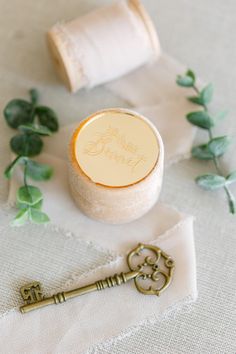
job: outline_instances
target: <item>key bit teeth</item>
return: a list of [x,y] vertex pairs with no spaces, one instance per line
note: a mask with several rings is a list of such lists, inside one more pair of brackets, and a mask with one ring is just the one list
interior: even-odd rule
[[25,285],[26,286],[21,287],[20,291],[25,304],[31,304],[42,300],[43,299],[42,288],[40,282],[35,281]]

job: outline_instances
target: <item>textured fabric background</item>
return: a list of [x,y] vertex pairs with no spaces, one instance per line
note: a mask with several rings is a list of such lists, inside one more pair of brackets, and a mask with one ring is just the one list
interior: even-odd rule
[[[166,176],[162,196],[164,201],[177,207],[185,212],[196,216],[195,230],[198,271],[198,281],[199,299],[190,312],[181,313],[162,322],[145,325],[134,333],[129,333],[121,339],[96,349],[96,353],[133,353],[138,354],[165,353],[176,354],[181,353],[208,354],[235,353],[236,307],[235,289],[236,279],[236,218],[229,215],[223,193],[207,193],[198,189],[193,182],[194,176],[209,171],[211,165],[203,164],[192,160],[179,163],[171,168]],[[72,0],[69,4],[61,0],[35,2],[31,0],[22,2],[1,0],[0,24],[0,72],[1,84],[0,107],[1,111],[7,101],[16,96],[24,96],[28,87],[35,86],[42,91],[42,103],[49,104],[60,113],[60,120],[66,122],[73,121],[86,115],[99,108],[125,104],[101,87],[89,92],[82,91],[73,96],[66,92],[63,87],[59,86],[49,61],[44,41],[44,31],[59,19],[68,19],[92,9],[98,2],[94,0]],[[236,105],[235,95],[236,85],[236,45],[235,16],[236,4],[234,0],[200,0],[196,1],[176,0],[143,0],[144,4],[152,14],[158,30],[164,50],[168,53],[197,71],[204,81],[212,81],[215,85],[215,102],[212,106],[213,111],[219,108],[229,108],[230,112],[228,118],[215,130],[236,136],[236,123],[235,119]],[[8,141],[12,133],[0,119],[0,175],[9,159]],[[35,240],[39,235],[34,226],[17,232],[6,226],[0,237],[23,238],[24,232],[31,233]],[[226,158],[225,169],[229,164],[236,169],[235,142]],[[102,264],[108,255],[98,250],[92,266]],[[7,194],[7,184],[1,177],[0,197],[3,205]],[[7,224],[7,217],[2,211],[2,226]],[[55,237],[54,231],[47,228],[48,237]],[[6,251],[0,249],[0,257],[4,256]],[[199,139],[205,139],[204,134],[199,134]],[[99,0],[99,5],[106,2]],[[69,263],[73,268],[76,263]],[[11,286],[18,288],[18,283]],[[83,255],[86,250],[83,245]],[[60,284],[52,284],[56,287]]]

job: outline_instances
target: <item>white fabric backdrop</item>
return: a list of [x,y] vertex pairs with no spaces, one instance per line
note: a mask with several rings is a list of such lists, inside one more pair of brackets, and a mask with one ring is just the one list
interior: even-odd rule
[[[105,348],[101,347],[96,350],[100,353],[206,353],[236,353],[235,332],[236,323],[235,314],[235,284],[236,280],[235,263],[235,254],[236,244],[235,240],[236,218],[229,215],[221,193],[213,194],[200,191],[193,183],[193,177],[207,171],[210,167],[194,161],[185,161],[173,167],[165,180],[163,198],[170,204],[174,204],[184,211],[197,216],[196,229],[196,237],[199,289],[199,299],[192,312],[179,314],[163,323],[156,323],[145,326],[132,335],[128,335]],[[164,49],[198,71],[204,79],[213,81],[217,89],[215,107],[230,108],[229,118],[218,128],[236,136],[235,114],[236,110],[235,91],[236,74],[234,67],[236,61],[235,2],[230,0],[226,3],[219,0],[201,0],[197,2],[181,0],[176,0],[173,6],[172,0],[144,0],[144,4],[151,12],[155,20]],[[26,89],[37,82],[37,87],[43,89],[42,101],[51,105],[56,101],[56,92],[54,98],[52,88],[58,84],[49,62],[41,33],[60,17],[67,19],[73,17],[75,13],[88,11],[98,3],[94,0],[86,1],[71,1],[69,6],[65,6],[65,2],[61,0],[50,2],[42,0],[39,4],[32,0],[25,0],[24,5],[16,1],[1,1],[1,27],[0,35],[1,45],[1,65],[5,71],[1,78],[2,85],[0,99],[1,111],[6,101],[17,95],[24,96]],[[104,88],[97,88],[88,97],[84,91],[76,96],[78,100],[78,109],[73,104],[75,98],[64,92],[67,102],[66,107],[63,101],[56,105],[62,114],[73,121],[75,116],[83,117],[95,109],[107,106],[121,105],[121,101],[106,92]],[[7,144],[11,133],[1,120],[1,171],[7,163],[9,158]],[[6,199],[6,183],[1,178],[1,200]],[[228,153],[232,166],[236,167],[236,157]],[[24,82],[19,81],[23,74],[25,78]],[[27,31],[31,28],[30,36]],[[58,90],[64,91],[62,87]]]

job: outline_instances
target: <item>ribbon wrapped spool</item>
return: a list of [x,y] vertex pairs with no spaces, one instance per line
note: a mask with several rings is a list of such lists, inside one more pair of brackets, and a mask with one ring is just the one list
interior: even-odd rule
[[108,109],[96,113],[83,121],[75,131],[71,140],[69,154],[69,179],[72,196],[79,208],[90,217],[105,222],[114,224],[127,223],[140,217],[150,210],[158,199],[162,185],[164,152],[161,136],[150,121],[137,113],[123,109]]
[[72,93],[83,87],[93,87],[120,77],[137,68],[144,64],[152,61],[158,58],[160,54],[160,47],[158,37],[152,22],[148,14],[142,5],[138,0],[122,0],[108,6],[100,8],[94,11],[67,23],[60,23],[53,26],[49,31],[47,35],[49,47],[56,70],[66,86]]

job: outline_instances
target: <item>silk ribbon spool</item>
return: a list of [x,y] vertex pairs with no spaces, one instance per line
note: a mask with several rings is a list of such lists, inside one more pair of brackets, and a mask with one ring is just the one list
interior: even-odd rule
[[155,60],[160,54],[160,47],[158,38],[153,24],[146,10],[138,0],[121,0],[108,6],[99,8],[94,11],[67,23],[60,23],[53,26],[47,35],[49,47],[53,61],[59,75],[68,89],[72,92],[74,92],[83,87],[93,87],[120,77],[148,62]]
[[151,122],[146,118],[134,112],[123,109],[107,109],[96,113],[83,121],[75,131],[71,140],[69,154],[69,179],[72,196],[78,207],[89,217],[105,222],[114,224],[127,223],[140,217],[150,210],[158,199],[162,184],[163,172],[164,150],[161,136]]

